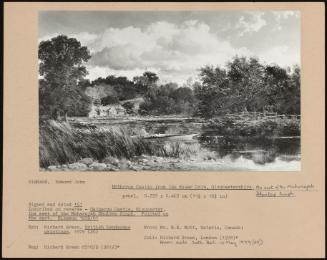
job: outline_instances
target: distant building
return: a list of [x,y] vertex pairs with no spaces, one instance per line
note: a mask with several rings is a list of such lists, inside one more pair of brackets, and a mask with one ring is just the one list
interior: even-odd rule
[[91,110],[88,115],[88,117],[96,118],[97,117],[107,117],[122,116],[126,115],[126,110],[119,104],[114,104],[105,106],[92,104],[91,109]]
[[96,118],[97,117],[106,117],[123,116],[127,114],[125,108],[120,104],[112,104],[104,106],[105,105],[101,105],[101,99],[105,97],[110,95],[115,96],[116,94],[112,86],[106,85],[99,85],[97,86],[89,87],[85,90],[85,94],[90,97],[91,97],[92,101],[91,111],[89,112],[88,117]]
[[107,105],[105,106],[101,104],[101,100],[106,97],[111,96],[117,96],[117,94],[114,90],[112,86],[103,84],[86,88],[85,93],[88,96],[92,99],[92,103],[91,110],[88,115],[88,117],[96,118],[97,117],[107,117],[124,116],[128,115],[127,110],[122,106],[128,102],[132,104],[132,109],[133,113],[137,114],[141,103],[145,101],[142,97],[121,101],[118,103]]

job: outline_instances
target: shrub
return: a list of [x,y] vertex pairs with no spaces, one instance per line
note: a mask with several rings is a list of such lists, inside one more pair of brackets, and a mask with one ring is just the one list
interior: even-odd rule
[[209,129],[213,130],[219,134],[230,137],[260,137],[287,136],[295,136],[300,135],[300,120],[290,120],[284,119],[276,121],[272,120],[251,121],[241,120],[237,120],[227,117],[223,117],[210,120],[207,126]]
[[216,158],[215,152],[202,148],[200,144],[198,143],[191,143],[191,144],[180,142],[173,142],[171,143],[167,143],[159,149],[157,150],[159,156],[167,157],[171,157],[183,159],[209,159]]
[[128,114],[133,114],[134,112],[134,104],[131,102],[127,102],[122,105],[125,109]]
[[101,98],[101,104],[104,106],[115,104],[118,104],[119,102],[119,101],[118,97],[114,96],[108,96]]
[[279,125],[279,131],[280,131],[282,135],[287,136],[299,136],[300,134],[300,121],[298,120],[289,120],[284,122]]

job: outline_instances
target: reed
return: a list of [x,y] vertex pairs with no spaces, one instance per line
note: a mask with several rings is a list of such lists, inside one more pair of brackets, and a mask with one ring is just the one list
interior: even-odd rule
[[39,142],[39,153],[40,167],[46,167],[50,165],[58,165],[76,162],[81,159],[89,157],[100,161],[108,156],[112,156],[118,158],[128,158],[144,154],[154,154],[154,147],[140,138],[131,138],[122,128],[115,128],[104,131],[97,129],[88,128],[84,129],[73,128],[68,123],[59,123],[55,121],[48,121],[40,125]]
[[170,157],[182,159],[199,159],[204,160],[216,158],[216,156],[215,152],[207,150],[207,149],[200,147],[202,146],[198,143],[192,143],[174,142],[170,142],[172,143],[167,143],[155,151],[157,151],[157,155],[163,157]]

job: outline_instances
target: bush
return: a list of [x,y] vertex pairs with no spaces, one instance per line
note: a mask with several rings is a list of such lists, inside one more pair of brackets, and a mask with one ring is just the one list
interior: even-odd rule
[[296,136],[300,135],[300,121],[290,120],[284,119],[276,121],[270,120],[255,121],[237,120],[227,117],[223,117],[221,118],[213,119],[209,121],[208,126],[207,124],[208,129],[212,129],[220,135],[232,137],[259,137],[288,136]]
[[298,120],[289,120],[284,122],[279,125],[279,131],[280,131],[282,135],[287,136],[299,136],[300,134],[300,121]]
[[131,102],[127,102],[122,105],[125,109],[128,114],[133,114],[134,112],[134,104]]
[[215,153],[215,152],[202,148],[200,144],[198,143],[193,143],[189,144],[181,142],[173,142],[171,143],[167,143],[159,149],[158,150],[158,155],[160,156],[167,157],[171,157],[183,159],[212,159],[217,157]]
[[104,106],[113,104],[117,104],[119,103],[119,99],[115,96],[107,96],[101,99],[101,104]]

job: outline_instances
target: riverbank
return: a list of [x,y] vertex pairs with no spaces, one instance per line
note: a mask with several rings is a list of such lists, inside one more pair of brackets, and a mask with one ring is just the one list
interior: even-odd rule
[[[194,143],[187,144],[178,141],[174,141],[167,144],[163,144],[159,142],[153,142],[138,136],[131,137],[124,129],[117,127],[108,128],[104,130],[91,127],[76,128],[67,123],[61,123],[51,120],[40,125],[40,168],[47,168],[51,166],[72,164],[78,162],[83,158],[88,158],[94,162],[104,163],[112,158],[121,162],[140,156],[148,155],[152,156],[167,157],[185,159],[191,158],[208,159],[215,157],[215,153],[202,148],[200,144]],[[69,169],[74,169],[74,165]]]
[[82,158],[91,158],[100,161],[109,156],[115,157],[119,159],[124,158],[128,159],[134,156],[151,153],[154,148],[151,145],[140,138],[132,138],[122,129],[118,128],[114,128],[103,131],[92,127],[76,128],[67,123],[50,120],[40,124],[39,145],[40,167],[45,168],[51,165],[58,165],[74,163],[78,161]]
[[179,115],[157,116],[134,116],[112,117],[84,118],[70,118],[69,120],[72,126],[80,128],[86,127],[88,128],[92,127],[94,128],[105,125],[118,126],[122,126],[132,124],[134,125],[143,123],[146,124],[157,123],[168,124],[181,122],[182,123],[192,122],[203,126],[204,131],[210,130],[222,136],[235,137],[253,137],[258,138],[263,137],[300,136],[301,128],[300,118],[278,117],[275,118],[265,117],[258,118],[258,117],[249,118],[241,114],[238,116],[231,116],[227,115],[205,120],[201,118],[187,117]]
[[291,136],[301,136],[301,126],[300,119],[278,118],[274,119],[266,118],[257,119],[245,118],[235,118],[226,116],[218,118],[209,120],[205,127],[206,128],[213,132],[218,133],[223,136],[231,137],[246,137],[259,138]]
[[[105,120],[99,125],[94,125],[84,118],[75,122],[85,122],[82,127],[78,124],[58,122],[51,120],[40,124],[40,166],[41,170],[60,171],[128,171],[159,170],[163,171],[186,170],[243,170],[272,169],[290,158],[290,162],[300,160],[292,155],[299,155],[298,144],[300,129],[300,123],[288,120],[254,122],[254,120],[231,120],[225,116],[200,123],[195,120],[186,124],[185,118],[175,118],[175,122],[171,122],[172,118],[167,118],[168,122],[146,124],[142,121],[125,125],[117,124]],[[284,165],[286,170],[293,167]],[[284,160],[281,155],[290,157]],[[283,136],[286,132],[289,136]],[[260,167],[267,164],[267,167]]]
[[291,161],[287,158],[280,157],[275,160],[274,163],[269,163],[265,166],[255,163],[251,160],[241,157],[236,160],[232,160],[229,156],[219,159],[210,158],[212,159],[183,159],[167,157],[149,156],[141,156],[130,159],[132,160],[124,160],[120,161],[113,158],[110,162],[106,161],[102,163],[95,161],[91,158],[85,158],[75,163],[60,165],[52,165],[42,171],[53,171],[57,172],[74,171],[85,171],[83,172],[94,171],[112,172],[121,171],[198,171],[272,171],[276,170],[281,171],[285,170],[290,171],[296,171],[300,170],[300,158],[295,158]]

